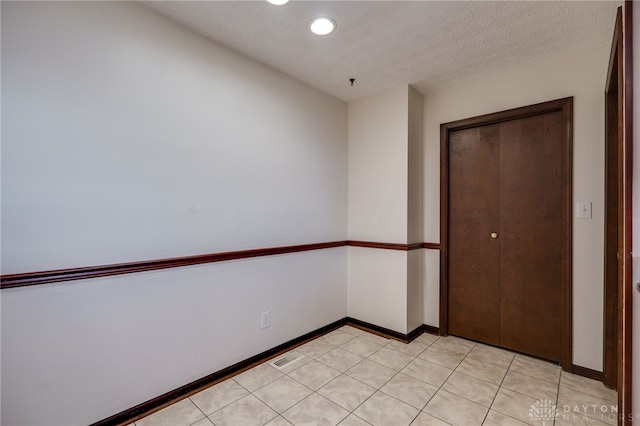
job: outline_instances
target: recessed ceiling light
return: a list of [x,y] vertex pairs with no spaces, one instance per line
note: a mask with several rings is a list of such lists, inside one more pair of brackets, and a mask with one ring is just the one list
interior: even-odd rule
[[274,5],[283,5],[287,3],[288,3],[289,0],[266,0],[270,3]]
[[336,27],[336,23],[333,19],[326,17],[319,17],[312,20],[309,26],[312,32],[317,35],[325,35],[329,34],[334,31]]

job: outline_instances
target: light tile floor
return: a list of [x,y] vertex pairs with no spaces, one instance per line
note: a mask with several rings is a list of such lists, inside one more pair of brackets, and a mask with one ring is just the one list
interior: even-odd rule
[[[599,382],[563,372],[556,365],[500,349],[454,337],[441,338],[425,333],[410,344],[402,344],[347,325],[294,349],[305,357],[279,370],[266,362],[135,422],[135,426],[294,426],[309,425],[372,426],[483,425],[616,425],[616,393],[606,388]],[[553,419],[553,406],[557,406],[557,418]]]

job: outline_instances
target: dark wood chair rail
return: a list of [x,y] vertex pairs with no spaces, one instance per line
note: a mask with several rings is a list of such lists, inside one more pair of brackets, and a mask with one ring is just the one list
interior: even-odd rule
[[308,251],[332,248],[344,246],[352,246],[406,251],[423,248],[432,249],[439,249],[439,244],[433,243],[426,243],[404,244],[345,240],[328,242],[256,249],[215,253],[191,256],[151,260],[94,266],[10,274],[0,276],[0,289],[7,289],[28,286],[117,275],[196,265],[209,263]]

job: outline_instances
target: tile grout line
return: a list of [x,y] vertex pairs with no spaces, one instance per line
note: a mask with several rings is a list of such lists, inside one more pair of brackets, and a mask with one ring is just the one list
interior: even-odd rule
[[[381,392],[390,397],[404,403],[404,402],[397,399],[381,390],[381,388],[391,381],[395,377],[406,367],[406,365],[398,371],[386,381],[379,387],[367,398],[352,411],[352,414],[359,418],[361,418],[353,412],[366,403],[370,398],[378,392]],[[391,343],[391,341],[385,345],[380,348],[376,351],[375,351],[366,358],[371,362],[376,362],[368,358],[380,350],[385,347]],[[415,417],[411,421],[409,424],[413,423],[421,411],[420,409]],[[412,359],[407,365],[417,358],[418,354],[412,358]],[[428,345],[423,351],[427,349],[431,345]],[[377,363],[375,364],[382,365]],[[382,366],[385,367],[387,366]],[[406,404],[409,405],[411,404]]]
[[[533,396],[529,395],[504,387],[503,386],[504,380],[509,372],[513,363],[515,359],[518,354],[504,349],[508,352],[513,353],[513,357],[509,364],[501,381],[490,405],[483,421],[483,424],[491,410],[496,397],[499,392],[502,388],[506,389],[510,391],[529,398],[533,398]],[[506,368],[499,365],[476,358],[472,354],[473,350],[477,347],[479,343],[474,343],[474,345],[465,356],[462,361],[460,361],[453,371],[473,378],[493,385],[497,385],[489,381],[472,376],[462,372],[458,372],[457,368],[468,358],[493,366],[501,368]],[[478,403],[463,396],[458,395],[454,393],[454,395],[460,398],[476,404],[482,406],[484,405]],[[534,376],[526,375],[529,377],[551,384],[551,383]],[[512,419],[517,420],[511,416],[498,411],[501,414],[507,417]],[[442,384],[441,389],[448,380]],[[434,416],[440,420],[443,420],[435,416]],[[519,373],[519,372],[514,370],[514,372]],[[442,390],[449,392],[443,389]]]
[[[514,353],[514,355],[510,362],[508,367],[507,367],[504,375],[493,398],[488,410],[482,423],[483,424],[485,423],[489,413],[491,411],[496,398],[502,387],[505,379],[515,359],[516,355]],[[502,414],[510,418],[512,417],[503,413],[500,414]]]
[[[414,422],[421,413],[431,416],[449,425],[449,423],[443,420],[424,411],[426,407],[433,398],[442,388],[442,387],[453,373],[457,367],[462,361],[462,359],[451,372],[445,379],[430,398],[426,402],[422,408],[419,411],[410,424]],[[411,362],[415,361],[421,355],[436,344],[440,339],[441,341],[441,336],[439,336],[421,352],[415,356]],[[449,369],[448,367],[435,363],[426,360],[420,359],[424,361],[435,365],[440,367]],[[427,384],[436,388],[433,384],[425,382],[415,377],[409,376],[419,381]],[[454,353],[444,348],[441,349],[452,353]],[[405,366],[403,369],[407,367]]]
[[[310,388],[312,392],[311,394],[299,401],[291,407],[290,406],[287,410],[301,403],[308,398],[314,394],[317,394],[318,396],[326,399],[332,403],[348,412],[347,416],[340,420],[339,424],[343,422],[350,415],[354,413],[351,411],[320,394],[318,391],[342,376],[350,377],[343,372],[328,365],[317,359],[322,356],[338,348],[341,348],[341,346],[361,336],[365,332],[363,332],[358,335],[351,335],[353,334],[342,332],[351,336],[350,339],[337,346],[330,343],[325,340],[322,342],[334,347],[334,348],[328,351],[318,355],[314,357],[303,354],[305,356],[311,358],[312,361],[316,361],[326,366],[339,372],[340,374],[325,384],[321,386],[318,390],[314,390]],[[300,383],[294,378],[288,375],[298,370],[308,364],[307,363],[293,370],[288,373],[283,373],[285,375],[298,383]],[[358,354],[356,354],[345,349],[343,350],[357,356],[361,356]],[[357,365],[361,362],[367,358],[363,358],[353,366]],[[317,339],[312,340],[312,341],[321,339],[322,336]],[[287,421],[288,421],[283,415],[282,417]],[[307,387],[307,386],[301,383],[301,384]],[[365,423],[369,424],[368,422]]]
[[[473,346],[469,350],[458,364],[453,368],[451,372],[438,388],[438,391],[436,391],[430,400],[441,390],[448,392],[442,388],[457,369],[469,356],[472,351],[476,347],[477,343],[474,342]],[[425,412],[425,414],[429,415],[448,424],[451,424],[446,421],[432,414]],[[474,402],[457,395],[455,395],[466,400],[472,402]],[[447,352],[451,352],[444,348],[441,348]],[[422,411],[424,412],[424,408],[429,404],[427,403]],[[483,421],[484,423],[484,418]]]
[[[366,420],[362,419],[354,412],[364,404],[374,395],[378,392],[381,392],[389,397],[409,406],[415,408],[409,404],[400,400],[393,396],[388,394],[381,389],[401,372],[406,366],[412,362],[421,354],[436,342],[439,338],[439,337],[429,344],[425,344],[425,347],[422,351],[415,355],[411,355],[389,348],[387,349],[412,357],[411,360],[386,381],[378,387],[376,388],[355,378],[350,376],[345,372],[341,374],[352,379],[371,387],[375,389],[373,393],[352,410],[349,413],[369,424]],[[370,358],[371,356],[390,345],[393,341],[392,339],[386,339],[389,341],[384,345],[382,345],[369,355],[365,357],[359,362],[346,371],[348,371],[365,360],[367,360],[388,369],[395,370],[395,369],[389,367],[381,364]],[[418,408],[418,412],[411,422],[415,421],[415,418],[423,411]],[[368,340],[369,342],[376,343],[370,340]],[[348,348],[343,350],[348,351]],[[359,356],[361,354],[354,354]]]
[[[556,365],[553,361],[545,361],[520,353],[514,352],[515,354],[514,361],[516,356],[520,356],[525,357],[534,361],[534,363],[543,363],[546,368],[550,365],[554,365],[562,371],[560,365]],[[528,373],[528,370],[514,370],[514,372],[522,374],[547,383],[555,385],[556,383],[541,378],[537,376],[532,375]]]
[[[366,331],[355,328],[360,331],[360,333],[352,337],[353,338],[337,347],[345,351],[362,358],[362,359],[348,369],[339,376],[335,379],[323,386],[323,387],[338,379],[341,376],[345,376],[349,378],[370,387],[373,387],[361,381],[346,374],[346,371],[348,371],[352,368],[361,363],[363,360],[368,359],[368,357],[364,357],[357,353],[353,352],[346,348],[342,348],[343,345],[356,339],[363,336],[366,332]],[[339,423],[343,423],[345,419],[352,415],[356,417],[366,423],[370,425],[370,423],[356,415],[354,411],[362,405],[368,398],[352,410],[346,410],[350,413]],[[376,352],[387,345],[383,345],[371,354],[369,356]],[[375,344],[376,343],[363,337],[367,341]]]
[[[270,382],[250,393],[253,396],[261,402],[266,406],[277,414],[274,418],[281,417],[287,420],[282,414],[294,406],[300,403],[316,392],[304,384],[299,382],[294,379],[290,377],[285,373],[283,373],[283,376],[276,379]],[[299,401],[295,403],[291,406],[284,409],[282,413],[278,412],[275,408],[270,406],[266,401],[262,400],[259,396],[253,393],[264,388],[269,385],[274,383],[279,380],[286,377],[305,387],[311,391],[311,393]],[[270,419],[267,423],[271,422],[274,419]]]
[[[363,421],[368,424],[371,424],[355,414],[355,411],[373,396],[379,389],[372,386],[346,374],[346,371],[344,372],[340,372],[341,374],[318,389],[319,390],[331,383],[337,379],[341,376],[346,376],[363,384],[376,389],[373,393],[352,410],[349,410],[343,407],[318,393],[319,397],[320,396],[327,399],[341,408],[345,409],[349,413],[339,422],[342,423],[348,417],[352,415]],[[359,354],[352,352],[347,349],[342,349],[350,353],[358,356],[362,358],[360,361],[348,369],[347,370],[348,371],[361,363],[365,360],[368,360],[375,363],[375,361],[369,360],[369,357],[383,348],[387,346],[390,342],[386,343],[388,344],[382,345],[367,356],[363,357]],[[360,337],[366,332],[364,332],[359,335],[352,338],[340,345],[331,350],[333,350],[336,348],[341,348],[341,346],[353,340],[358,337]],[[317,357],[313,359],[323,364],[330,368],[334,368],[327,365],[317,359],[325,354],[322,354]],[[364,339],[371,343],[378,344],[365,338]],[[315,390],[314,393],[317,393]],[[381,387],[385,385],[383,384]]]
[[[438,387],[438,390],[433,393],[427,402],[422,408],[416,417],[416,418],[422,413],[432,417],[441,421],[449,425],[451,424],[442,419],[426,412],[424,410],[429,404],[433,398],[442,388],[449,378],[467,356],[468,354],[456,365],[456,367],[452,369],[451,368],[451,372]],[[431,347],[436,344],[437,341],[441,339],[439,335],[438,338],[431,343],[430,345],[426,347],[424,351],[420,352],[420,354],[416,356],[416,358],[424,353]],[[445,349],[443,348],[444,351],[450,352]],[[440,367],[448,368],[441,365]],[[433,363],[432,364],[438,365],[440,364]],[[471,349],[468,351],[471,352]],[[423,361],[430,362],[425,360]],[[415,421],[415,419],[411,422]]]
[[[504,388],[504,389],[522,396],[535,399],[537,400],[540,398],[537,398],[531,395],[505,387]],[[528,377],[540,380],[548,384],[553,384],[545,380],[540,379],[537,377],[529,375],[524,374],[519,371],[512,371],[519,374],[527,375],[526,376]],[[511,416],[506,414],[499,411],[497,411],[504,415],[510,418],[514,418]],[[504,387],[501,384],[499,390]],[[558,398],[558,395],[556,395],[556,402]],[[531,423],[524,422],[522,423],[526,423],[531,425]],[[508,374],[509,370],[507,370]],[[505,376],[506,378],[506,373]],[[496,411],[498,410],[493,410]]]
[[[400,369],[386,382],[377,390],[383,393],[388,396],[401,402],[412,407],[412,405],[398,399],[393,396],[388,394],[382,390],[384,386],[400,374],[403,372],[401,371],[418,358],[419,354],[420,355],[435,343],[440,337],[434,340],[431,344],[427,345],[421,352],[412,357],[412,359]],[[409,424],[410,426],[422,412],[422,409],[426,406],[433,396],[433,394],[425,403],[423,407],[418,409],[418,412],[411,420]],[[416,378],[413,379],[417,380],[422,381]],[[390,350],[394,350],[391,347]],[[410,378],[411,376],[406,375]],[[364,404],[365,400],[361,405]],[[428,384],[432,386],[434,385]],[[387,343],[390,344],[392,343]],[[376,361],[371,361],[374,362]],[[425,383],[427,382],[422,382]]]
[[559,396],[560,388],[561,387],[560,384],[562,380],[562,371],[561,369],[560,374],[558,380],[557,390],[555,407],[556,411],[556,416],[554,417],[553,424],[555,426],[558,416],[558,407],[560,400]]
[[203,411],[191,398],[191,396],[190,395],[187,399],[204,415],[204,418],[198,420],[190,425],[191,426],[203,420],[203,419],[207,419],[209,421],[213,424],[213,423]]

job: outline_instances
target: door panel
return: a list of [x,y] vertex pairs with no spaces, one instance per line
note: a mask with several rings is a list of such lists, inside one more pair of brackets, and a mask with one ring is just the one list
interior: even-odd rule
[[449,135],[448,156],[448,309],[449,333],[557,361],[562,359],[562,266],[563,258],[562,157],[563,118],[561,110],[493,124],[451,131]]
[[561,361],[561,330],[562,248],[562,112],[555,112],[501,123],[500,128],[500,276],[500,345],[551,360]]
[[449,218],[448,259],[451,266],[448,270],[449,289],[448,310],[449,314],[448,325],[452,334],[499,345],[499,242],[489,237],[492,232],[497,232],[499,224],[499,192],[498,188],[499,170],[499,125],[489,125],[450,133],[449,152]]

